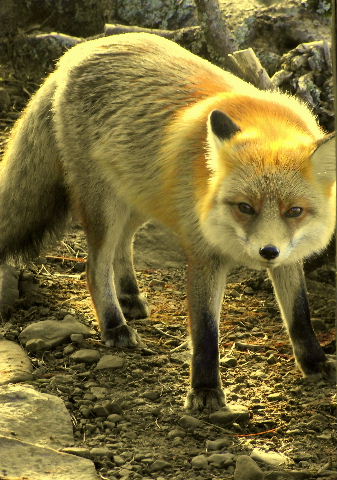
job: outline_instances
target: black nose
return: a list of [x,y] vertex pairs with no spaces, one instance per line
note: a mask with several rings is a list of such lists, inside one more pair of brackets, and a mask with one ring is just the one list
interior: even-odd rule
[[276,246],[272,245],[267,245],[265,246],[259,250],[259,254],[264,258],[268,260],[271,260],[279,256],[280,251]]

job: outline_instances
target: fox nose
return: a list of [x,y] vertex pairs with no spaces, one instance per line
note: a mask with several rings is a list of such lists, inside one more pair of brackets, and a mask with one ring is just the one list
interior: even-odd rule
[[274,259],[279,256],[280,251],[276,246],[272,245],[267,245],[261,248],[260,247],[259,253],[262,257],[268,260],[270,260]]

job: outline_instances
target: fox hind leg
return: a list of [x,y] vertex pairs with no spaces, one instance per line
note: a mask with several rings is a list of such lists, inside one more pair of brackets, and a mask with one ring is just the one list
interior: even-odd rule
[[89,290],[95,307],[102,334],[102,338],[108,346],[123,347],[135,347],[142,344],[136,331],[127,325],[123,312],[119,303],[115,285],[114,259],[118,243],[122,241],[123,230],[128,218],[128,207],[116,197],[112,197],[111,192],[109,196],[95,195],[95,200],[91,199],[90,206],[87,201],[82,211],[83,222],[87,237],[88,249],[87,278]]
[[125,223],[117,245],[114,260],[114,264],[115,282],[118,299],[125,318],[130,319],[145,318],[149,316],[149,306],[144,296],[140,293],[133,265],[133,240],[134,234],[138,227],[144,223],[144,218],[132,211]]

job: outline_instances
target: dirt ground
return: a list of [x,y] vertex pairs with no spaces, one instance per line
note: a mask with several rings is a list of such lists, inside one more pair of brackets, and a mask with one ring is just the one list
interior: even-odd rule
[[[126,478],[135,479],[142,478],[200,480],[233,478],[234,465],[222,467],[210,464],[206,469],[191,468],[191,458],[209,452],[209,441],[226,438],[219,451],[240,454],[250,453],[254,447],[287,455],[290,463],[282,468],[304,472],[302,478],[337,479],[336,436],[336,421],[337,405],[335,388],[322,382],[315,384],[306,383],[296,369],[290,347],[273,297],[271,285],[263,273],[237,270],[230,276],[224,301],[221,325],[221,371],[229,405],[243,405],[249,408],[250,419],[247,425],[234,424],[229,429],[211,425],[207,415],[199,415],[202,422],[196,429],[182,427],[181,420],[185,413],[182,408],[189,381],[184,266],[172,266],[175,253],[168,245],[167,235],[154,227],[147,227],[135,244],[143,249],[137,256],[139,282],[151,305],[151,316],[145,320],[131,322],[146,343],[146,350],[117,351],[104,346],[101,342],[86,284],[83,260],[86,256],[86,244],[81,228],[74,225],[63,241],[25,269],[22,278],[22,296],[10,319],[1,325],[1,331],[8,339],[17,340],[20,332],[28,323],[53,317],[61,320],[68,312],[96,331],[89,339],[60,346],[42,354],[30,354],[35,370],[32,384],[41,391],[58,395],[63,399],[73,418],[77,448],[109,447],[119,461],[103,456],[94,461],[102,479]],[[332,266],[326,266],[313,272],[308,279],[312,313],[318,336],[327,354],[334,351],[334,316],[335,312],[334,273]],[[80,348],[98,349],[101,353],[114,352],[126,360],[122,369],[107,373],[82,362],[71,361],[70,354]],[[148,268],[151,260],[145,247],[149,235],[155,238],[158,246],[153,268]],[[149,466],[157,459],[164,461],[162,470],[152,472]],[[104,401],[108,402],[110,417],[96,409]],[[263,471],[276,470],[265,465]]]

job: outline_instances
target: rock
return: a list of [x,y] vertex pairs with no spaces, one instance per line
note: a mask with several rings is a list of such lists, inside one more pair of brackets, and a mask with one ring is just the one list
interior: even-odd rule
[[265,480],[303,480],[307,479],[312,478],[312,472],[308,470],[304,471],[304,470],[299,471],[291,470],[286,470],[282,471],[278,470],[272,471],[265,472]]
[[105,447],[95,447],[90,449],[90,455],[93,459],[101,457],[112,457],[113,455],[113,453],[109,448]]
[[77,456],[84,458],[90,459],[91,457],[89,449],[84,447],[67,447],[60,450],[64,453],[65,453]]
[[[25,478],[33,480],[99,480],[93,462],[87,459],[59,452],[50,448],[36,445],[16,439],[0,436],[0,459],[1,471],[6,473],[6,478]],[[32,429],[32,422],[29,427]]]
[[171,464],[168,462],[164,460],[155,460],[149,468],[150,472],[154,472],[163,470],[167,468],[171,467]]
[[246,455],[239,455],[236,461],[236,465],[234,473],[234,480],[264,480],[264,475],[262,471],[259,466],[255,463],[253,459]]
[[149,391],[144,392],[142,396],[147,399],[153,401],[155,401],[159,399],[161,395],[161,391],[153,390]]
[[200,420],[192,416],[188,415],[184,415],[184,416],[180,418],[179,423],[183,428],[188,429],[195,430],[193,429],[199,428],[203,426],[203,422]]
[[197,455],[191,459],[191,463],[192,467],[199,469],[206,468],[208,467],[208,460],[206,456],[204,455]]
[[217,453],[213,454],[208,457],[208,461],[210,464],[215,466],[219,468],[224,467],[235,464],[234,463],[234,458],[233,454],[230,453],[216,454]]
[[237,405],[233,405],[231,406],[227,406],[222,409],[217,411],[210,414],[209,419],[211,423],[221,426],[226,426],[230,425],[234,423],[242,424],[244,425],[248,423],[249,419],[249,412],[247,408],[243,406]]
[[0,314],[7,316],[13,309],[14,305],[16,301],[19,297],[19,291],[18,284],[19,274],[18,270],[11,266],[5,264],[1,264],[0,267]]
[[119,402],[111,400],[105,400],[105,401],[98,403],[95,404],[92,409],[96,416],[109,417],[110,419],[110,414],[120,414],[122,411],[122,409],[119,403]]
[[25,346],[27,350],[33,352],[37,352],[47,350],[50,348],[49,343],[44,340],[40,338],[36,338],[28,340]]
[[91,349],[81,349],[70,355],[71,359],[76,361],[88,363],[92,363],[97,362],[100,358],[100,354],[97,350]]
[[0,339],[0,369],[1,373],[0,380],[0,385],[4,385],[10,383],[16,383],[30,380],[32,376],[33,367],[29,358],[24,350],[16,343],[5,339]]
[[121,466],[125,464],[125,459],[119,455],[114,455],[113,458],[114,462],[117,466]]
[[260,462],[273,466],[286,465],[292,462],[290,459],[284,455],[273,451],[266,452],[260,449],[256,448],[255,447],[251,453],[251,458]]
[[237,365],[237,359],[234,357],[225,357],[220,360],[220,364],[224,366],[229,368],[234,367]]
[[211,440],[207,440],[206,443],[206,447],[207,451],[213,451],[220,450],[224,447],[228,446],[232,443],[230,439],[226,438],[221,438],[213,441]]
[[26,346],[29,345],[32,351],[32,340],[38,340],[45,343],[37,343],[37,347],[39,350],[48,349],[60,344],[70,337],[71,333],[80,333],[87,336],[91,335],[91,330],[87,327],[74,319],[74,317],[70,315],[66,315],[62,321],[50,320],[39,321],[29,325],[22,331],[19,337],[21,342]]
[[111,422],[116,424],[116,423],[120,422],[123,418],[121,415],[117,414],[112,414],[108,416],[107,419]]
[[56,396],[38,392],[29,386],[20,384],[21,385],[7,385],[0,387],[0,402],[1,406],[0,427],[0,434],[10,438],[14,436],[18,439],[27,442],[55,448],[63,447],[73,443],[73,428],[71,418],[62,400]]
[[120,368],[124,366],[124,358],[114,355],[109,354],[107,355],[103,355],[97,364],[95,368],[96,370],[111,369],[115,369]]
[[286,398],[284,394],[280,393],[273,393],[268,395],[267,394],[267,399],[273,401],[277,401],[286,400]]
[[80,333],[74,333],[70,335],[70,340],[75,343],[81,344],[84,340],[84,335]]
[[181,429],[177,428],[170,430],[167,435],[168,438],[171,439],[177,438],[181,438],[185,436],[185,431]]

